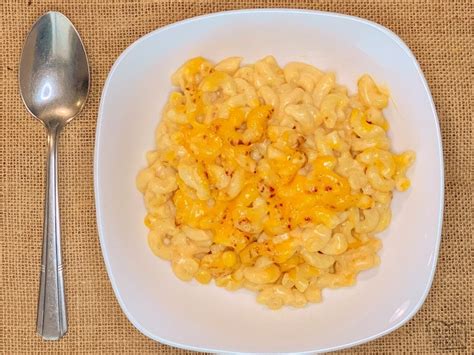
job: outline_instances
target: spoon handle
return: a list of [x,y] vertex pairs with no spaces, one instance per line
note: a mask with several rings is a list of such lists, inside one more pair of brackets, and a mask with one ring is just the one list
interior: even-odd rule
[[58,203],[57,150],[57,142],[61,128],[59,124],[48,128],[47,159],[45,204],[44,215],[43,239],[39,294],[37,314],[37,333],[47,340],[56,340],[62,337],[67,331],[67,325],[65,299],[61,256],[60,233],[60,223]]

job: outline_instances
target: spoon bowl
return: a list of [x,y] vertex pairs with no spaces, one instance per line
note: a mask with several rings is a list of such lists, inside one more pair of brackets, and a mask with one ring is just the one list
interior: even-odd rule
[[73,25],[66,16],[57,12],[48,12],[39,18],[33,26],[26,39],[21,56],[19,72],[19,81],[21,97],[28,111],[46,126],[48,143],[43,235],[42,258],[37,316],[37,331],[45,340],[56,340],[62,337],[67,331],[66,309],[61,258],[60,235],[60,223],[58,201],[57,154],[57,143],[59,134],[63,127],[82,110],[88,97],[90,82],[90,75],[87,57],[81,38]]
[[49,12],[38,19],[31,30],[26,40],[22,53],[19,72],[19,78],[21,95],[25,105],[32,115],[47,125],[51,122],[66,124],[81,111],[87,99],[89,90],[90,76],[87,57],[80,36],[68,18],[59,12]]

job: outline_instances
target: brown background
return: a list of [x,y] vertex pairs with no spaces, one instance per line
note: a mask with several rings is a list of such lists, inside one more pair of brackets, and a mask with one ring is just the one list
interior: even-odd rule
[[[37,353],[186,353],[154,342],[142,335],[129,323],[117,304],[105,271],[98,240],[95,218],[92,165],[97,112],[101,90],[109,69],[119,54],[137,38],[161,26],[197,15],[230,9],[264,7],[296,7],[338,12],[363,17],[382,24],[397,33],[410,47],[419,61],[431,88],[441,124],[446,163],[446,202],[443,235],[438,267],[432,289],[421,311],[402,328],[378,340],[346,351],[350,353],[413,353],[420,354],[473,352],[472,256],[474,151],[473,146],[473,60],[472,53],[473,1],[365,1],[254,1],[250,0],[228,1],[127,1],[73,0],[69,1],[9,0],[1,3],[0,62],[1,70],[0,113],[1,198],[0,219],[1,271],[0,352],[6,354]],[[17,81],[18,64],[22,42],[35,19],[48,10],[59,10],[71,19],[81,34],[90,58],[93,85],[89,101],[83,113],[69,125],[62,135],[60,145],[60,183],[65,279],[69,316],[69,334],[59,342],[45,342],[35,335],[35,320],[41,243],[44,184],[45,134],[40,124],[33,121],[26,112],[19,97]]]

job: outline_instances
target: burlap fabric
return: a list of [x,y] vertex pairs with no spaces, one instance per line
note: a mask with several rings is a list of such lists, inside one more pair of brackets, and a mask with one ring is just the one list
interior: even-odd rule
[[[443,136],[446,170],[446,201],[442,244],[434,284],[426,302],[418,314],[402,328],[378,340],[346,351],[347,353],[398,354],[473,353],[472,321],[473,317],[472,256],[474,151],[473,144],[473,62],[472,53],[473,1],[340,0],[312,1],[260,1],[246,0],[186,1],[64,0],[50,1],[28,0],[1,2],[0,62],[1,70],[0,113],[1,197],[0,221],[1,265],[1,333],[0,354],[42,353],[187,353],[157,343],[140,334],[127,320],[117,304],[105,270],[99,245],[95,218],[92,165],[96,122],[100,94],[109,69],[119,54],[137,38],[161,26],[197,15],[231,9],[266,7],[295,7],[338,12],[367,18],[390,28],[406,42],[418,59],[429,83],[438,112]],[[83,113],[68,126],[60,138],[60,183],[65,279],[69,316],[69,333],[60,342],[45,342],[35,335],[35,322],[42,230],[45,156],[45,132],[40,124],[32,120],[25,110],[19,96],[17,80],[20,51],[25,36],[36,18],[48,10],[58,10],[67,15],[77,27],[85,43],[92,70],[92,89],[89,101]]]

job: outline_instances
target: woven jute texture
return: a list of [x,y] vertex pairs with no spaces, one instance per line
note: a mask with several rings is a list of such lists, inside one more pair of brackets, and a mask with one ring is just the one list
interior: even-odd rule
[[[1,200],[0,217],[1,271],[0,354],[105,353],[174,353],[183,354],[187,352],[162,345],[146,338],[129,323],[116,301],[104,267],[96,227],[93,187],[93,154],[98,105],[101,91],[109,69],[119,54],[136,39],[161,26],[193,16],[225,10],[266,7],[294,7],[338,12],[367,18],[391,29],[405,41],[418,59],[431,89],[439,116],[443,139],[446,174],[445,214],[441,248],[435,280],[425,304],[414,318],[398,330],[378,340],[344,351],[356,354],[410,354],[473,353],[473,256],[472,252],[474,147],[473,143],[473,77],[472,36],[474,11],[472,0],[459,1],[369,0],[348,1],[340,0],[310,1],[257,1],[249,0],[183,1],[67,0],[49,1],[27,0],[1,2],[0,63],[1,70],[0,113]],[[49,10],[61,11],[71,19],[81,34],[89,56],[92,74],[92,92],[84,112],[67,126],[60,139],[60,203],[62,215],[63,247],[67,299],[69,315],[69,333],[59,342],[43,342],[35,333],[35,322],[42,232],[45,156],[45,133],[41,125],[33,120],[24,108],[19,95],[17,79],[21,46],[30,27],[39,16]]]

